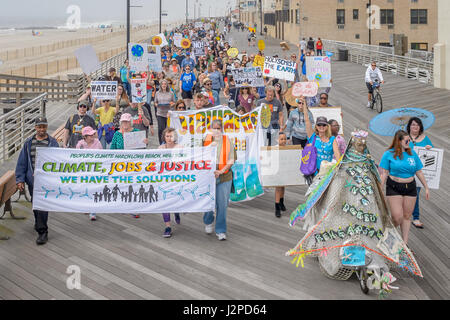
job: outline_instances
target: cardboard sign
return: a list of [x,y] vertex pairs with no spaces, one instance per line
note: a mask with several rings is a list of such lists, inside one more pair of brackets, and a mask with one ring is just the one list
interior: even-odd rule
[[158,72],[162,71],[161,54],[159,46],[150,45],[149,44],[147,48],[148,50],[148,66],[149,70],[153,71]]
[[339,124],[340,126],[339,134],[343,136],[343,123],[341,107],[310,107],[309,109],[313,115],[315,122],[319,116],[323,116],[327,118],[327,120],[335,119]]
[[236,87],[264,87],[264,81],[262,75],[262,71],[260,67],[246,67],[242,68],[234,68],[230,70],[236,83]]
[[[418,155],[423,165],[422,171],[425,177],[427,184],[430,189],[439,189],[440,178],[442,169],[444,150],[435,148],[428,150],[424,147],[414,147],[414,150]],[[415,179],[418,187],[423,187],[423,186],[419,179]]]
[[181,44],[181,42],[183,38],[182,34],[178,33],[175,33],[173,37],[174,45],[178,47],[182,47]]
[[132,98],[131,96],[132,103],[133,102],[138,102],[136,103],[146,102],[147,91],[146,87],[146,83],[147,79],[143,78],[144,79],[130,79],[131,91]]
[[263,68],[264,66],[265,57],[264,56],[256,55],[254,59],[253,66],[257,66]]
[[300,170],[302,149],[301,145],[289,145],[285,146],[261,147],[260,153],[261,167],[261,171],[263,187],[275,187],[286,186],[307,185],[303,175]]
[[148,137],[146,137],[146,133],[145,129],[140,131],[124,132],[123,136],[124,142],[124,149],[128,150],[131,149],[142,149],[146,148],[146,144],[144,140]]
[[330,81],[331,77],[331,62],[329,57],[325,56],[310,56],[306,58],[306,76],[309,81],[313,81],[318,83],[320,87],[330,87],[331,85]]
[[161,46],[163,47],[168,45],[167,39],[166,38],[164,34],[165,33],[161,33],[156,35],[156,36],[160,37],[162,41]]
[[278,58],[265,56],[263,74],[265,77],[274,78],[290,81],[294,81],[296,72],[297,64],[290,60],[286,60]]
[[238,56],[239,52],[240,51],[236,48],[232,48],[234,47],[231,48],[227,50],[227,55],[231,57],[232,58],[234,58]]
[[139,71],[147,71],[148,69],[148,50],[147,48],[148,44],[129,43],[129,65],[132,70]]
[[91,45],[87,45],[76,50],[75,51],[74,53],[81,68],[86,75],[89,75],[97,70],[101,67],[100,63],[94,49]]
[[115,100],[117,95],[117,88],[118,84],[117,81],[92,81],[91,84],[92,99],[105,100]]
[[293,96],[297,97],[301,96],[308,97],[312,97],[317,95],[318,89],[318,84],[315,82],[298,82],[293,85],[292,94]]

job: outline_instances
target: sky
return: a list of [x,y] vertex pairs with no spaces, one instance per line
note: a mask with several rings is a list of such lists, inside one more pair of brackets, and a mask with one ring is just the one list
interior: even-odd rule
[[[126,0],[0,0],[1,4],[0,17],[0,26],[13,28],[20,26],[29,26],[34,24],[44,26],[51,26],[64,25],[71,14],[66,12],[70,5],[77,5],[80,9],[82,24],[97,22],[116,21],[126,23]],[[144,6],[141,8],[131,8],[131,21],[159,20],[159,0],[131,0],[131,5],[140,6]],[[194,12],[194,6],[196,2],[201,4],[201,17],[208,17],[210,11],[212,16],[224,15],[228,3],[234,6],[236,0],[188,0],[189,6],[189,18],[193,18]],[[170,22],[185,19],[186,0],[162,0],[162,10],[168,13],[168,17],[163,17],[163,21]]]

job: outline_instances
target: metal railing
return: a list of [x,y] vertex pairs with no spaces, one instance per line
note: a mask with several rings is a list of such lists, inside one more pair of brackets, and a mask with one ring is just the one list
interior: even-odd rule
[[35,133],[35,127],[34,122],[35,118],[41,115],[45,116],[46,112],[45,109],[45,105],[47,101],[47,93],[43,93],[30,101],[0,116],[0,164],[13,156],[15,152],[20,151],[24,144],[25,140]]
[[434,63],[426,60],[413,58],[409,56],[404,56],[394,55],[392,52],[392,48],[388,47],[368,45],[328,40],[322,40],[324,45],[325,50],[333,52],[338,56],[340,50],[348,50],[348,61],[366,66],[368,66],[372,61],[376,61],[380,70],[390,72],[397,75],[417,80],[424,83],[433,83],[433,77]]

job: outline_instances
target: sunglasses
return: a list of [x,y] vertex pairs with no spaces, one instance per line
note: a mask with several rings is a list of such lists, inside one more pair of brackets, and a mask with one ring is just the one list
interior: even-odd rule
[[410,143],[410,139],[405,139],[402,141],[409,144]]
[[318,127],[325,127],[328,125],[326,124],[317,124]]
[[321,101],[323,99],[324,100],[328,99],[326,98],[328,97],[320,97]]
[[79,108],[87,108],[87,106],[85,105],[80,105]]
[[177,110],[186,110],[186,107],[184,106],[179,106],[178,105]]
[[212,83],[205,83],[205,85],[212,85]]

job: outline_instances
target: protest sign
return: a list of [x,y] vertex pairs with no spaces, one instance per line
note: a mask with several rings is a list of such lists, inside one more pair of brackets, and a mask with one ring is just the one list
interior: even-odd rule
[[132,70],[139,71],[144,71],[148,70],[148,50],[144,49],[147,48],[148,44],[143,44],[129,43],[129,65]]
[[91,45],[87,45],[76,50],[75,51],[74,53],[81,68],[86,75],[90,75],[93,72],[97,70],[101,67],[100,63],[94,49]]
[[230,69],[231,72],[236,85],[236,87],[264,87],[264,81],[262,76],[262,72],[260,67],[245,67],[243,68],[234,68]]
[[92,99],[105,100],[115,100],[117,95],[117,88],[118,84],[117,81],[92,81],[91,84]]
[[152,45],[148,45],[147,50],[148,48],[148,66],[149,70],[156,72],[161,72],[162,70],[161,55],[160,48],[161,47]]
[[146,88],[146,83],[147,79],[145,78],[141,78],[143,79],[130,79],[132,102],[138,102],[136,103],[146,102],[147,91]]
[[311,108],[307,108],[311,111],[315,120],[316,121],[319,116],[321,116],[325,117],[329,120],[333,119],[337,121],[340,125],[340,129],[338,133],[343,136],[343,121],[341,107],[309,107]]
[[159,37],[161,41],[161,43],[159,45],[163,47],[166,46],[168,46],[169,45],[165,36],[164,33],[159,33],[161,34],[157,34],[157,35],[153,37]]
[[197,57],[201,56],[205,56],[205,52],[204,45],[205,45],[203,41],[192,41],[193,54]]
[[[418,155],[423,165],[422,171],[425,177],[427,184],[430,189],[439,189],[440,178],[442,169],[443,158],[444,150],[435,148],[428,150],[424,147],[414,147],[414,150]],[[419,179],[416,179],[417,185],[419,187],[423,187],[423,186]]]
[[203,22],[195,22],[195,23],[194,27],[197,28],[201,28],[199,29],[203,28]]
[[296,72],[296,63],[290,60],[286,60],[278,58],[265,56],[263,75],[269,78],[275,78],[290,81],[294,81]]
[[234,47],[230,48],[227,51],[227,55],[231,57],[231,58],[235,58],[237,55],[238,57],[239,51],[237,48],[232,48]]
[[293,85],[292,90],[292,95],[296,97],[304,96],[305,97],[312,97],[317,95],[318,89],[318,84],[315,82],[298,82]]
[[147,146],[145,142],[146,137],[146,133],[147,132],[144,130],[139,131],[123,132],[124,145],[124,149],[128,150],[133,149],[142,149],[147,147],[145,146]]
[[331,64],[329,56],[310,56],[306,58],[306,76],[309,81],[314,81],[318,83],[320,87],[330,87],[331,85],[330,81],[331,77]]
[[263,68],[264,66],[265,57],[260,55],[256,55],[254,59],[253,66],[257,66]]
[[302,154],[302,147],[299,145],[292,145],[290,146],[283,146],[261,147],[261,171],[263,187],[293,186],[300,185],[307,185],[303,175],[300,170]]
[[215,210],[215,193],[216,147],[190,149],[132,150],[96,150],[52,148],[37,148],[36,168],[34,174],[33,209],[38,210],[65,212],[126,213],[202,212]]
[[186,148],[201,146],[207,134],[210,134],[210,129],[212,121],[216,119],[222,120],[224,133],[233,142],[237,155],[237,159],[232,167],[235,192],[230,195],[231,201],[235,202],[249,200],[265,193],[261,183],[259,151],[264,142],[260,118],[262,108],[260,107],[253,110],[249,113],[243,115],[239,115],[227,106],[218,106],[216,107],[200,110],[177,112],[170,111],[168,126],[176,129],[179,144]]
[[179,33],[174,33],[173,37],[174,45],[178,47],[181,47],[181,42],[183,38],[183,35]]

